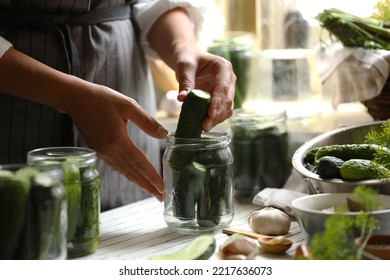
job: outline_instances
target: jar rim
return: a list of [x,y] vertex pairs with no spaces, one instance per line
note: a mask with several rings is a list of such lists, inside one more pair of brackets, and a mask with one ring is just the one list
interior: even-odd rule
[[175,132],[170,132],[166,137],[166,143],[170,145],[186,146],[191,147],[199,147],[212,148],[221,147],[229,145],[230,141],[231,141],[230,136],[227,132],[202,132],[201,138],[175,138]]
[[258,110],[250,109],[239,108],[234,110],[233,116],[230,119],[230,124],[234,126],[236,124],[249,124],[261,122],[265,123],[266,122],[275,122],[282,121],[286,120],[287,116],[286,110],[282,109],[267,109],[263,108]]
[[[56,165],[41,165],[39,166],[34,166],[34,168],[37,168],[40,174],[44,174],[50,176],[53,180],[55,177],[56,181],[60,181],[63,175],[63,170]],[[0,166],[0,170],[9,170],[13,172],[14,172],[24,167],[27,167],[32,166],[26,163],[13,163],[9,164],[1,164]]]
[[96,160],[96,153],[94,150],[84,147],[62,146],[64,147],[50,147],[40,148],[32,150],[27,153],[27,159],[28,163],[35,163],[33,164],[41,163],[44,161],[57,160],[61,162],[70,159],[82,159],[82,163],[81,161],[80,164],[93,164]]

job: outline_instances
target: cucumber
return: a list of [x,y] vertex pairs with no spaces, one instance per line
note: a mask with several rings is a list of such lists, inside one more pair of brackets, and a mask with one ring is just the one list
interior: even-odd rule
[[[37,260],[42,260],[49,259],[62,251],[63,241],[65,238],[65,232],[62,232],[63,225],[61,220],[62,210],[66,208],[64,187],[60,184],[55,185],[50,177],[43,173],[39,173],[29,180],[31,180],[31,187],[28,205],[26,228],[23,233],[20,241],[22,245],[18,255],[18,259]],[[29,175],[31,170],[26,170]]]
[[197,220],[198,224],[202,227],[213,227],[217,226],[220,222],[223,209],[223,203],[225,195],[225,187],[226,183],[220,181],[225,179],[227,175],[222,174],[223,170],[226,170],[226,167],[220,167],[217,169],[208,169],[207,171],[205,184],[202,188],[197,199]]
[[304,163],[307,163],[313,165],[315,162],[315,156],[317,152],[321,147],[312,147],[308,149],[303,158]]
[[390,178],[390,170],[382,165],[377,163],[370,160],[362,159],[351,159],[346,161],[341,165],[340,170],[341,177],[346,180],[358,180],[377,179]]
[[78,215],[76,231],[72,240],[72,248],[70,256],[71,258],[90,254],[95,252],[100,242],[100,230],[99,226],[100,208],[100,178],[96,169],[95,166],[87,166],[83,167],[80,167],[81,189],[81,193],[80,210]]
[[203,120],[207,116],[208,112],[208,108],[211,101],[211,97],[209,93],[201,90],[193,89],[187,95],[182,105],[181,111],[179,116],[177,128],[175,134],[175,138],[200,138],[203,130],[202,125]]
[[19,239],[23,232],[26,219],[27,206],[31,185],[30,180],[25,177],[17,177],[11,170],[0,170],[0,249],[0,259],[7,260],[15,259],[17,251],[19,247]]
[[[220,195],[220,190],[225,190],[225,185],[220,185],[220,182],[215,182],[216,179],[220,178],[218,171],[211,171],[203,166],[203,156],[211,157],[208,151],[202,151],[198,153],[188,150],[176,150],[171,159],[170,164],[173,174],[173,212],[176,217],[184,219],[193,219],[196,217],[200,226],[211,227],[218,225],[220,221],[220,212],[224,209],[219,206],[226,195]],[[203,129],[202,124],[204,119],[208,114],[208,110],[211,100],[210,94],[201,90],[194,89],[188,93],[183,103],[178,122],[177,128],[175,134],[176,142],[180,143],[180,138],[189,138],[194,139],[201,138]],[[195,157],[202,157],[198,162]]]
[[216,248],[216,242],[214,237],[210,235],[200,235],[194,239],[184,247],[177,251],[169,254],[153,256],[148,259],[152,260],[206,260],[210,258],[213,254]]
[[379,150],[381,155],[381,159],[385,161],[390,161],[390,149],[385,147],[373,144],[334,144],[336,145],[323,146],[316,152],[315,157],[316,164],[320,158],[324,156],[334,156],[343,160],[358,159],[366,159],[371,160],[375,158]]
[[193,162],[189,165],[185,165],[181,167],[178,171],[174,171],[173,190],[174,188],[173,197],[173,205],[174,215],[179,218],[184,219],[191,219],[195,218],[196,208],[196,202],[198,198],[198,194],[200,190],[204,189],[206,174],[206,168],[197,162]]
[[67,208],[68,221],[67,240],[71,241],[76,231],[77,223],[80,210],[81,196],[81,190],[80,171],[78,167],[75,163],[67,162],[63,162],[62,167],[63,173],[62,182],[65,187],[66,192]]
[[341,178],[340,169],[342,165],[344,162],[344,160],[338,158],[333,156],[322,156],[318,161],[316,168],[316,172],[320,177],[325,178]]

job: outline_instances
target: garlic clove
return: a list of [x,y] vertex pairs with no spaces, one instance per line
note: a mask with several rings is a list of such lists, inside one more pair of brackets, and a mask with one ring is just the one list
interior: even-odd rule
[[220,248],[219,253],[220,259],[227,260],[254,259],[259,252],[259,248],[257,244],[251,239],[245,237],[240,234],[234,234],[223,243]]

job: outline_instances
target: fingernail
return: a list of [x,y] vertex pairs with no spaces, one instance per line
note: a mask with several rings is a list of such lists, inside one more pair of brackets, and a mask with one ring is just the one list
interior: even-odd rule
[[213,127],[211,123],[207,123],[206,127],[206,131],[210,131],[212,128]]
[[160,126],[159,126],[157,130],[157,132],[160,136],[164,137],[167,136],[168,132],[164,127]]
[[179,94],[186,94],[189,92],[186,90],[183,90],[179,91]]

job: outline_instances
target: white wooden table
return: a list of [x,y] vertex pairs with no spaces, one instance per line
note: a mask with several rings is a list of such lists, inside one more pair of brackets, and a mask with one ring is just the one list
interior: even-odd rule
[[[164,204],[159,202],[154,198],[149,198],[144,200],[101,213],[100,221],[101,237],[100,245],[95,253],[78,259],[95,260],[95,259],[116,260],[147,260],[150,256],[164,254],[176,251],[185,245],[196,237],[196,235],[187,235],[177,233],[167,227],[163,217]],[[291,227],[289,233],[285,236],[290,238],[294,243],[290,249],[283,255],[275,255],[262,252],[256,257],[259,259],[293,259],[297,246],[304,242],[304,235],[296,221],[292,221]],[[235,210],[234,219],[229,227],[250,230],[246,220],[252,211],[259,209],[255,204],[235,204]],[[213,233],[217,243],[217,249],[228,236],[220,231]],[[214,254],[210,259],[217,259],[216,250]]]

